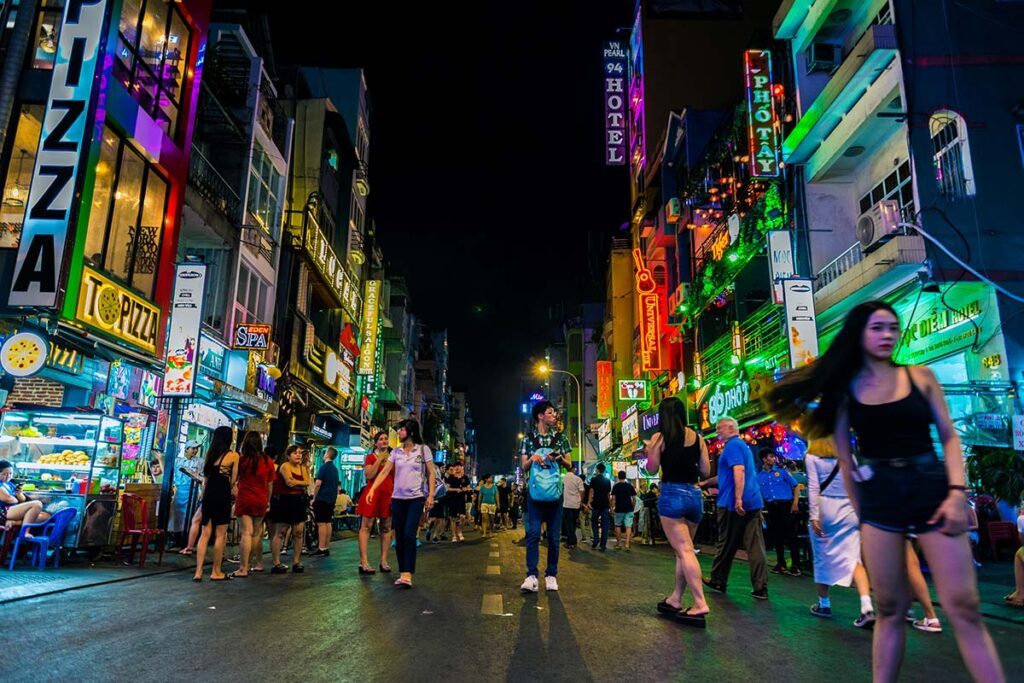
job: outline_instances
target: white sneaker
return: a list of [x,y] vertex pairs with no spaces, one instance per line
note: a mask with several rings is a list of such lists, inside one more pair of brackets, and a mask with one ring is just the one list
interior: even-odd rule
[[552,576],[547,576],[545,579],[545,587],[547,591],[558,591],[558,583],[556,577]]
[[538,593],[539,589],[539,584],[537,576],[527,576],[521,586],[521,591],[525,593],[530,592]]
[[942,627],[940,622],[937,618],[933,619],[925,618],[913,621],[912,626],[918,630],[931,633],[942,633]]

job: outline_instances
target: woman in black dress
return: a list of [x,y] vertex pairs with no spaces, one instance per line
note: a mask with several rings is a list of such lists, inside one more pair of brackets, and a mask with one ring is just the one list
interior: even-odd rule
[[233,432],[230,427],[222,426],[215,430],[205,459],[201,510],[202,516],[202,530],[196,553],[196,572],[193,580],[198,582],[202,580],[205,555],[211,535],[215,534],[213,562],[211,573],[211,581],[221,581],[231,579],[222,572],[222,563],[226,541],[227,528],[231,518],[233,496],[237,482],[239,455],[232,450]]
[[[854,306],[827,352],[810,365],[786,375],[767,397],[767,408],[783,422],[800,421],[803,431],[813,439],[833,435],[844,484],[860,520],[862,549],[876,599],[872,668],[874,681],[896,681],[902,664],[905,636],[904,616],[909,604],[905,547],[907,533],[915,533],[929,564],[941,604],[954,628],[961,655],[974,680],[997,683],[1006,680],[995,647],[980,617],[978,590],[967,531],[964,464],[960,441],[951,421],[942,388],[928,367],[899,365],[892,360],[902,332],[897,314],[887,303],[874,301]],[[942,443],[943,459],[937,457],[930,433],[934,426]],[[856,441],[858,455],[854,460],[851,435]]]

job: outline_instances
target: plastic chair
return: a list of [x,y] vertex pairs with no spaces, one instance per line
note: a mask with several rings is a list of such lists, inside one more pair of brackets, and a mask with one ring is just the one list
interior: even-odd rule
[[138,495],[130,493],[122,493],[122,531],[116,554],[116,561],[120,561],[121,551],[131,535],[131,544],[127,564],[132,564],[134,556],[136,543],[141,540],[140,568],[144,568],[149,545],[152,537],[160,537],[160,552],[158,565],[162,564],[166,541],[166,531],[149,527],[148,503]]
[[[59,558],[64,536],[68,526],[77,514],[77,510],[73,508],[64,508],[42,523],[22,524],[19,534],[15,540],[8,569],[13,570],[20,545],[24,543],[33,545],[32,552],[32,564],[41,570],[45,568],[48,552],[52,545],[54,549],[54,568],[59,567]],[[30,537],[26,536],[27,530],[41,530]]]
[[999,560],[998,550],[1001,544],[1009,543],[1015,551],[1020,544],[1019,538],[1016,526],[1013,522],[1001,522],[990,522],[984,525],[986,527],[989,544],[992,554],[993,560]]

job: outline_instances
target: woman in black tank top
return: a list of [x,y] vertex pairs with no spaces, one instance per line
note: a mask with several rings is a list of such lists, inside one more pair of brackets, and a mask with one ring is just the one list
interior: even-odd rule
[[[703,627],[709,610],[704,594],[700,567],[693,549],[693,535],[700,521],[703,510],[702,494],[695,483],[710,472],[708,451],[703,439],[693,430],[685,426],[685,406],[679,398],[671,397],[664,400],[659,407],[659,430],[646,445],[647,471],[654,475],[661,469],[661,493],[658,500],[658,508],[661,524],[676,555],[674,592],[656,605],[659,612],[684,624]],[[682,606],[682,594],[688,586],[693,597],[693,605],[685,610]]]
[[[916,533],[932,572],[941,604],[956,632],[961,655],[975,681],[1006,681],[995,647],[980,617],[975,572],[967,536],[965,472],[960,441],[950,419],[944,393],[933,373],[926,367],[897,365],[892,359],[902,333],[897,313],[885,302],[865,302],[853,308],[827,352],[810,365],[788,374],[766,395],[766,407],[782,422],[800,421],[803,431],[812,438],[833,435],[844,483],[860,518],[862,550],[877,600],[878,615],[874,629],[873,680],[895,682],[902,661],[905,636],[904,615],[909,605],[906,575],[905,534]],[[933,424],[942,442],[943,460],[937,458],[930,434]],[[855,440],[858,451],[856,461],[852,453]]]

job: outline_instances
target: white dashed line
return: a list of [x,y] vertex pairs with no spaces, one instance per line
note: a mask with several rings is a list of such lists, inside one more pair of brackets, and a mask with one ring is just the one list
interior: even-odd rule
[[500,552],[494,551],[489,553],[489,557],[492,558],[497,558],[500,556]]
[[501,570],[500,566],[494,565],[489,565],[486,569],[486,575],[501,575]]

